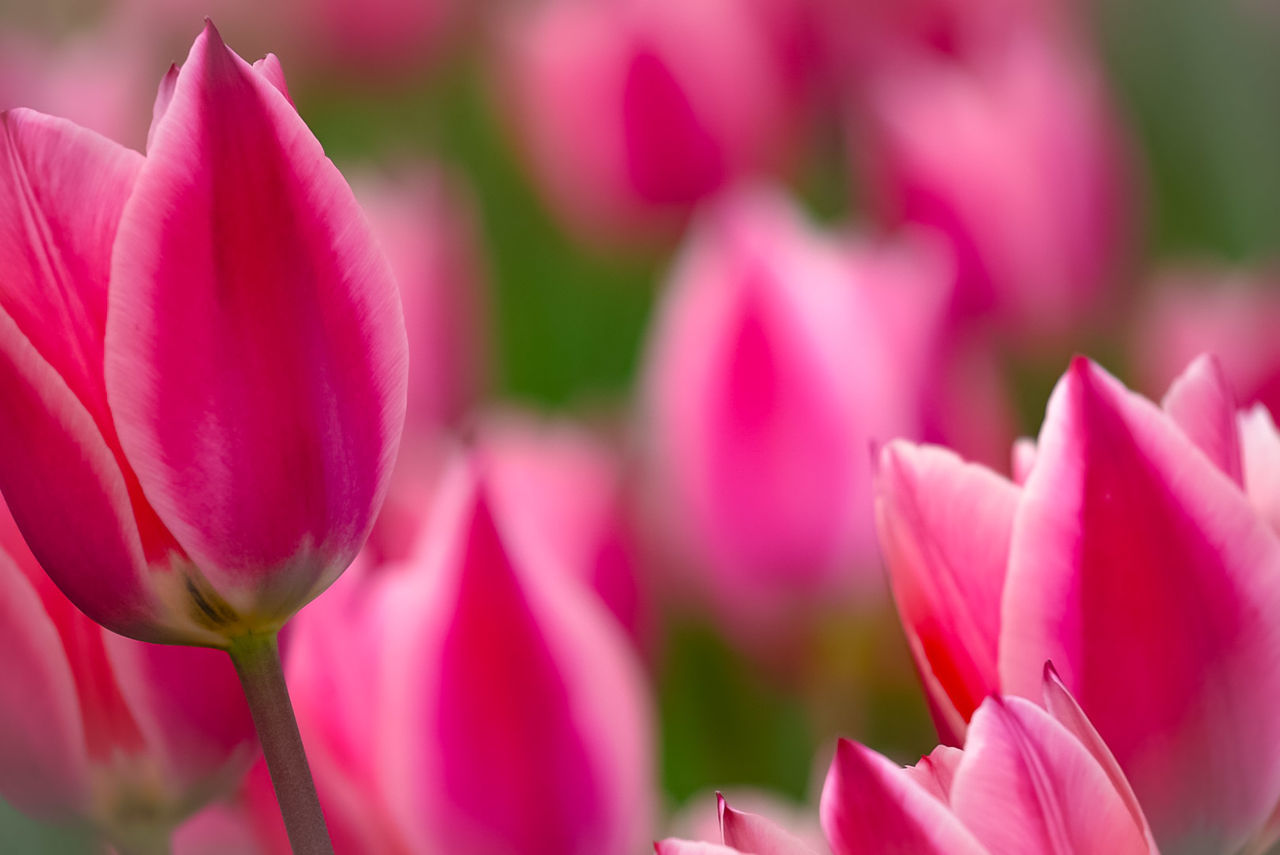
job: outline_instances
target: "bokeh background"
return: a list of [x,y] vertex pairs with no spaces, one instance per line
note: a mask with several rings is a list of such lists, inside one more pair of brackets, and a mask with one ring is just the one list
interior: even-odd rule
[[[119,0],[111,2],[0,1],[0,107],[28,106],[68,117],[142,149],[157,81],[210,15],[241,56],[279,55],[299,112],[356,187],[399,270],[415,343],[412,385],[422,442],[472,443],[499,418],[532,418],[589,436],[616,475],[628,539],[633,635],[652,676],[665,815],[655,837],[691,821],[710,790],[766,791],[803,809],[835,733],[850,735],[908,762],[936,741],[872,548],[839,552],[831,577],[790,601],[786,580],[812,567],[740,568],[718,553],[674,546],[664,490],[681,440],[655,411],[696,405],[700,329],[668,343],[669,296],[708,272],[691,270],[698,246],[728,240],[717,252],[767,256],[783,291],[808,289],[807,240],[840,250],[884,243],[939,265],[939,296],[905,303],[911,284],[861,282],[894,275],[862,267],[846,287],[888,290],[900,298],[870,326],[916,317],[920,333],[874,350],[854,327],[836,336],[841,382],[908,386],[916,408],[906,432],[1009,470],[1009,442],[1035,433],[1053,382],[1073,352],[1086,352],[1153,397],[1195,352],[1217,349],[1242,399],[1280,403],[1280,292],[1273,266],[1280,248],[1280,8],[1265,0],[646,0]],[[17,852],[74,851],[82,842],[2,810],[0,849]],[[765,606],[730,602],[722,581],[733,573],[774,575]],[[891,438],[880,397],[860,396],[858,448]],[[742,455],[721,486],[753,481],[768,464],[759,448]],[[852,502],[849,512],[870,526],[870,501]],[[922,376],[901,370],[915,358],[929,364]]]

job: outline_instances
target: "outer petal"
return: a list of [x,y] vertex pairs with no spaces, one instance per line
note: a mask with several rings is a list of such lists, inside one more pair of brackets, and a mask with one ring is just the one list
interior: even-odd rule
[[1074,362],[1052,396],[1040,440],[1038,461],[1026,486],[1015,527],[1002,619],[1000,675],[1005,692],[1040,698],[1043,662],[1052,661],[1127,775],[1165,852],[1231,851],[1262,823],[1280,795],[1280,719],[1270,713],[1280,701],[1280,626],[1273,617],[1280,612],[1280,543],[1248,504],[1241,492],[1154,406],[1128,391],[1098,367],[1081,358]]
[[1237,416],[1241,434],[1244,488],[1251,503],[1276,532],[1280,532],[1280,437],[1270,413],[1263,404],[1257,404]]
[[951,808],[994,855],[1021,855],[1030,851],[1058,855],[1145,855],[1150,852],[1144,826],[1136,820],[1122,796],[1092,754],[1070,732],[1039,707],[1021,698],[991,698],[976,712],[969,729],[965,749],[951,788]]
[[722,832],[724,843],[748,855],[814,855],[813,851],[796,837],[762,816],[735,810],[729,807],[723,797],[719,795],[718,802]]
[[0,551],[0,649],[4,650],[4,678],[0,682],[0,796],[33,815],[56,818],[82,814],[88,807],[91,782],[84,726],[73,676],[61,641],[35,590],[9,556]]
[[997,644],[1000,622],[1000,605],[1012,526],[1020,491],[1014,484],[982,467],[965,463],[948,450],[894,441],[882,451],[876,482],[876,512],[882,550],[902,620],[919,669],[933,678],[925,684],[946,693],[933,702],[944,710],[951,706],[966,720],[988,694],[997,689]]
[[279,623],[333,579],[358,552],[381,502],[404,418],[406,341],[394,280],[346,183],[279,90],[224,46],[211,24],[194,43],[121,221],[113,262],[106,350],[106,385],[123,446],[156,510],[212,584],[247,622]]
[[530,855],[629,855],[647,834],[651,779],[647,706],[639,665],[622,635],[592,598],[551,570],[517,560],[518,551],[509,549],[485,492],[469,473],[456,471],[436,512],[433,536],[439,548],[399,590],[386,619],[387,694],[381,701],[388,713],[382,743],[386,788],[412,851],[468,852],[477,855],[518,852]]
[[1202,452],[1237,484],[1243,485],[1240,435],[1237,423],[1235,397],[1217,359],[1208,355],[1202,355],[1192,362],[1182,374],[1174,380],[1161,403],[1163,409]]
[[0,440],[14,452],[0,456],[0,489],[38,560],[68,596],[95,619],[121,632],[152,637],[168,637],[141,576],[148,558],[167,569],[176,549],[145,500],[119,450],[102,386],[102,355],[109,258],[119,216],[141,161],[140,156],[65,121],[18,109],[0,116],[0,167],[7,175],[0,185],[0,262],[6,273],[0,289],[0,394],[7,405],[0,409]]
[[886,758],[859,744],[841,739],[821,799],[822,822],[834,855],[861,855],[872,852],[884,855],[985,855],[986,850],[952,813],[945,803]]

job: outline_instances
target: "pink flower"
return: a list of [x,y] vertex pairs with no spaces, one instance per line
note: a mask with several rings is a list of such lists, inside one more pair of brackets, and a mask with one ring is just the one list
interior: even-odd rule
[[871,187],[876,216],[889,223],[909,223],[937,229],[949,238],[958,262],[954,305],[961,315],[992,315],[1015,334],[1061,333],[1096,311],[1116,272],[1126,230],[1127,184],[1118,135],[1099,77],[1080,54],[1034,29],[1025,29],[992,44],[978,57],[967,63],[924,57],[891,65],[867,84],[865,111],[855,122],[854,136],[862,145],[857,157]]
[[483,457],[452,467],[431,516],[430,553],[365,577],[353,571],[294,623],[287,663],[290,687],[339,853],[464,852],[475,855],[631,855],[648,832],[653,781],[648,703],[638,662],[622,634],[592,598],[539,557],[518,551],[512,516],[496,501]]
[[1241,431],[1233,397],[1215,360],[1199,359],[1171,386],[1161,409],[1129,391],[1095,365],[1079,357],[1054,390],[1037,444],[1019,449],[1021,487],[938,448],[892,443],[881,454],[876,505],[882,547],[905,628],[945,742],[956,742],[985,695],[995,692],[1036,698],[1040,689],[1039,664],[1051,659],[1120,762],[1165,852],[1235,851],[1260,830],[1280,798],[1280,722],[1268,712],[1280,698],[1280,633],[1272,616],[1280,609],[1280,542],[1260,509],[1275,508],[1280,439],[1254,412]]
[[1223,370],[1242,403],[1260,402],[1273,412],[1280,412],[1280,339],[1274,333],[1280,321],[1280,301],[1275,272],[1231,270],[1202,266],[1190,266],[1158,274],[1139,310],[1133,352],[1134,367],[1142,389],[1153,391],[1165,388],[1191,360],[1201,353],[1212,352],[1221,364]]
[[730,808],[724,797],[718,795],[719,837],[723,844],[672,839],[661,841],[655,844],[656,855],[732,855],[737,852],[746,855],[817,855],[817,850],[810,847],[808,843],[760,815]]
[[653,506],[685,564],[693,568],[723,608],[732,613],[773,612],[787,604],[875,584],[869,450],[873,441],[920,433],[921,390],[930,367],[929,342],[939,316],[947,269],[924,244],[848,245],[814,229],[777,196],[760,191],[734,195],[709,212],[697,226],[672,275],[648,342],[644,424]]
[[1043,687],[1045,709],[1021,697],[987,698],[974,714],[963,751],[941,746],[915,766],[903,769],[865,746],[841,740],[822,797],[822,820],[834,855],[855,855],[868,852],[908,852],[918,855],[995,855],[999,853],[1041,853],[1059,855],[1102,853],[1141,855],[1157,852],[1141,809],[1112,755],[1064,687],[1049,673]]
[[792,121],[778,50],[756,10],[738,0],[702,0],[698,3],[582,0],[543,0],[514,17],[505,35],[502,75],[508,105],[539,183],[558,213],[581,235],[617,240],[670,232],[696,204],[722,191],[741,176],[772,168],[781,156]]
[[413,438],[438,431],[442,424],[457,422],[475,402],[483,381],[485,344],[483,268],[470,200],[454,177],[419,165],[384,176],[365,175],[353,181],[354,189],[385,252],[399,285],[409,342],[408,408],[404,435]]
[[8,447],[24,449],[0,461],[0,487],[39,562],[73,602],[101,624],[137,638],[221,645],[239,632],[274,630],[337,577],[359,551],[385,492],[405,409],[405,335],[394,280],[346,183],[294,111],[274,56],[250,66],[225,47],[211,24],[196,40],[184,68],[172,70],[161,85],[146,158],[60,119],[17,109],[2,116],[5,181],[0,183],[0,257],[8,273],[0,304],[0,433]]
[[103,630],[78,611],[49,580],[23,542],[6,510],[0,505],[0,642],[5,652],[5,676],[0,694],[0,797],[42,820],[86,825],[106,839],[131,851],[145,841],[165,840],[184,817],[235,786],[259,749],[232,664],[219,651],[155,646],[122,638]]

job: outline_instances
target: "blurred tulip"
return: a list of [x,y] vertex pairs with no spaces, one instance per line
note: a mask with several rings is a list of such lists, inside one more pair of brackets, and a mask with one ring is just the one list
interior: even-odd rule
[[921,389],[929,366],[929,344],[945,291],[945,270],[917,244],[847,246],[816,231],[780,198],[756,191],[739,194],[713,210],[698,224],[672,276],[648,343],[645,394],[647,447],[653,506],[684,562],[698,569],[722,609],[734,615],[775,614],[796,603],[877,584],[871,516],[870,449],[873,442],[897,435],[919,435]]
[[669,234],[696,204],[722,191],[743,175],[774,169],[782,158],[795,122],[776,48],[762,22],[767,18],[739,0],[705,0],[695,3],[612,0],[544,0],[518,12],[504,34],[503,85],[515,125],[542,190],[565,221],[581,235],[618,241]]
[[540,566],[558,568],[596,594],[632,638],[643,647],[650,633],[649,603],[638,575],[636,544],[627,503],[622,462],[612,448],[586,430],[567,422],[540,422],[512,413],[489,418],[478,430],[476,448],[485,465],[492,501],[506,521],[513,547]]
[[1051,659],[1123,767],[1165,852],[1235,851],[1257,833],[1280,798],[1280,723],[1268,712],[1280,699],[1280,677],[1273,665],[1280,652],[1280,633],[1273,618],[1280,606],[1280,543],[1260,512],[1275,490],[1265,432],[1249,427],[1251,497],[1241,488],[1245,466],[1234,399],[1213,359],[1197,359],[1172,386],[1161,409],[1129,391],[1095,365],[1080,357],[1055,388],[1035,450],[1022,444],[1020,487],[940,449],[895,442],[882,452],[877,483],[877,510],[883,551],[904,625],[945,741],[956,741],[981,699],[991,692],[1037,697],[1040,663]]
[[409,343],[408,406],[405,429],[406,438],[437,432],[442,424],[457,422],[475,401],[483,378],[485,348],[482,262],[469,201],[453,177],[422,167],[400,171],[393,175],[353,179],[353,187],[388,258],[400,288]]
[[589,597],[538,558],[515,549],[511,515],[494,499],[484,458],[451,469],[430,517],[430,553],[366,576],[354,571],[294,622],[288,661],[290,687],[339,853],[465,852],[471,855],[631,855],[648,833],[653,784],[647,697],[638,662],[614,624]]
[[1260,402],[1273,412],[1280,412],[1280,338],[1274,333],[1280,321],[1280,293],[1275,275],[1268,271],[1256,273],[1201,267],[1190,267],[1160,274],[1152,284],[1148,297],[1138,310],[1133,352],[1134,367],[1142,388],[1152,392],[1165,388],[1190,360],[1201,353],[1210,352],[1217,357],[1241,404]]
[[337,577],[360,549],[385,492],[405,409],[405,335],[394,280],[348,187],[290,104],[274,56],[251,67],[230,51],[208,24],[180,72],[175,67],[162,83],[146,158],[68,122],[19,109],[3,115],[6,180],[0,184],[0,257],[9,276],[0,301],[0,436],[9,447],[25,449],[0,461],[0,486],[32,550],[65,594],[96,621],[132,637],[222,646],[245,632],[271,633]]
[[1017,853],[1088,855],[1095,853],[1157,853],[1141,810],[1115,761],[1065,689],[1050,675],[1043,690],[1046,710],[1020,697],[988,697],[975,712],[963,751],[943,746],[905,770],[863,745],[841,740],[821,799],[823,824],[834,855],[854,855],[871,852],[909,852],[915,855],[999,855]]
[[257,751],[252,723],[232,666],[219,651],[154,646],[111,635],[79,612],[48,579],[26,547],[6,509],[0,506],[0,644],[5,652],[4,692],[0,695],[0,796],[33,816],[50,821],[86,825],[124,851],[153,851],[150,847],[165,844],[180,821],[212,799],[234,788]]
[[890,223],[909,223],[936,228],[950,238],[958,264],[954,305],[959,314],[992,316],[1026,343],[1045,333],[1062,334],[1097,310],[1115,276],[1127,228],[1128,185],[1117,131],[1100,81],[1081,56],[1029,30],[994,45],[978,59],[967,64],[924,58],[892,65],[867,85],[865,112],[855,123],[854,137],[863,144],[858,155],[878,218]]

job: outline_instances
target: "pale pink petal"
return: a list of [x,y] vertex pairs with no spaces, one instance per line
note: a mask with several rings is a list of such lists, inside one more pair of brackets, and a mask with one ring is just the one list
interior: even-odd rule
[[1251,408],[1238,414],[1239,429],[1241,433],[1244,487],[1251,504],[1276,532],[1280,532],[1280,435],[1269,411],[1261,404],[1256,404]]
[[1174,380],[1161,402],[1162,408],[1195,445],[1220,469],[1238,484],[1243,485],[1241,441],[1237,421],[1235,397],[1218,361],[1213,356],[1203,355],[1192,362],[1181,375]]
[[876,512],[882,550],[901,618],[920,671],[931,675],[946,696],[933,701],[944,709],[951,705],[965,720],[997,686],[997,642],[1000,630],[1000,606],[1012,524],[1020,491],[1014,484],[982,467],[965,463],[949,450],[894,441],[881,452],[876,481],[877,491]]
[[907,767],[904,771],[924,787],[944,802],[949,802],[952,783],[957,768],[963,755],[962,749],[940,744],[930,754],[923,757],[916,765]]
[[798,838],[764,817],[755,814],[735,810],[729,806],[722,796],[717,796],[723,840],[725,844],[750,855],[814,855],[813,851]]
[[34,815],[49,818],[67,818],[80,815],[90,807],[91,779],[83,720],[75,683],[61,639],[34,589],[9,556],[0,551],[0,649],[4,650],[4,678],[0,682],[0,797]]
[[1274,666],[1280,646],[1280,585],[1280,542],[1250,507],[1242,492],[1153,404],[1133,394],[1092,363],[1078,357],[1053,393],[1040,437],[1037,463],[1026,485],[1015,526],[1002,618],[1000,676],[1004,691],[1033,699],[1042,696],[1044,663],[1051,660],[1129,777],[1160,845],[1167,853],[1233,850],[1266,820],[1280,793],[1280,720],[1270,712],[1280,703],[1280,672]]
[[1152,852],[1157,850],[1145,817],[1137,797],[1114,756],[1076,701],[1067,690],[1051,663],[1046,663],[1044,690],[1042,705],[1054,718],[1076,737],[1093,756],[1110,780],[1133,817],[1134,823],[1142,829],[1149,842]]
[[862,855],[873,852],[885,855],[985,855],[985,849],[951,812],[947,805],[888,759],[857,743],[840,740],[820,801],[822,822],[834,855]]
[[971,719],[963,755],[951,788],[951,805],[956,815],[994,855],[1023,855],[1029,851],[1060,855],[1144,855],[1150,851],[1144,830],[1095,758],[1070,732],[1040,708],[1022,698],[989,698]]
[[121,442],[153,506],[214,587],[242,617],[276,625],[331,581],[355,556],[382,501],[404,418],[406,341],[394,280],[346,183],[288,102],[270,82],[228,49],[210,24],[193,45],[122,218],[113,261],[106,343],[106,384]]

